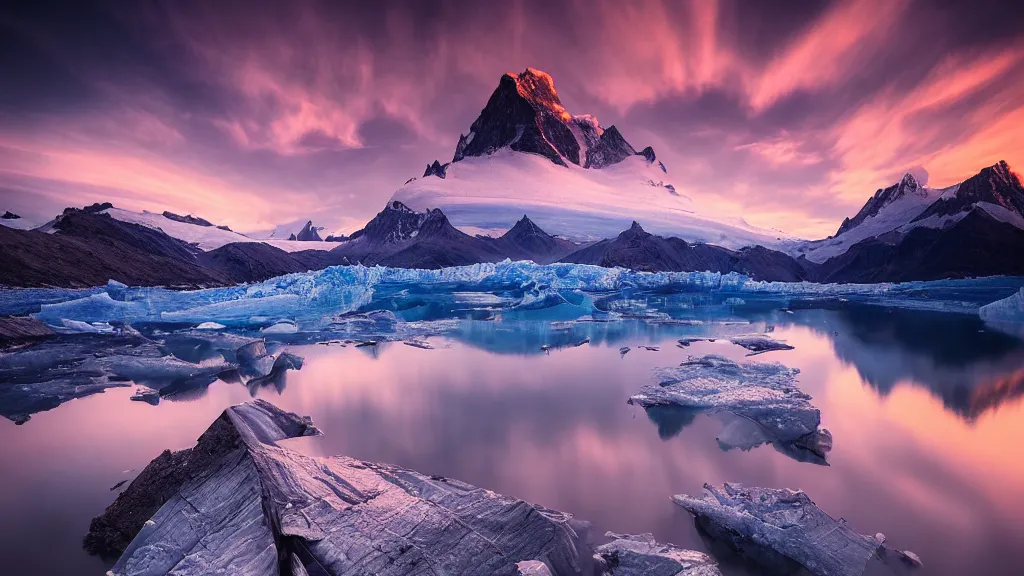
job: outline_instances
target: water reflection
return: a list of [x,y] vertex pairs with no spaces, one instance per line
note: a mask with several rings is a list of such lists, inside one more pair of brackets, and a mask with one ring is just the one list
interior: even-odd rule
[[1022,392],[1019,376],[1013,376],[1024,364],[1024,341],[1005,333],[986,330],[982,321],[974,316],[860,306],[849,306],[836,310],[805,310],[792,320],[830,338],[836,355],[843,361],[855,367],[861,378],[885,396],[902,383],[924,386],[951,411],[968,420],[972,420],[1002,403],[1019,397]]
[[[0,554],[11,573],[103,574],[104,566],[78,548],[90,520],[114,498],[109,486],[132,475],[162,450],[189,447],[225,406],[246,400],[254,392],[286,409],[312,416],[326,436],[289,441],[294,448],[317,455],[344,454],[459,479],[573,514],[594,523],[593,532],[653,532],[660,540],[706,550],[688,514],[668,501],[672,493],[698,493],[705,482],[803,488],[825,510],[864,533],[883,532],[894,545],[919,553],[929,574],[1013,574],[1024,561],[1024,461],[1016,457],[1024,430],[1022,342],[1004,334],[979,333],[969,319],[907,317],[896,312],[863,320],[844,310],[799,310],[793,315],[770,309],[730,312],[751,322],[741,325],[651,323],[640,320],[556,324],[554,332],[544,321],[463,321],[447,337],[431,338],[432,351],[383,341],[376,346],[304,345],[287,348],[305,360],[301,368],[254,390],[217,380],[192,402],[149,405],[129,401],[131,389],[113,389],[39,413],[23,428],[0,420],[0,464],[6,475],[0,495]],[[713,440],[722,435],[722,421],[671,409],[648,412],[625,404],[627,398],[650,381],[652,368],[677,364],[691,355],[722,354],[740,362],[747,351],[720,339],[677,348],[674,340],[718,331],[762,332],[769,327],[796,349],[765,353],[759,361],[778,361],[801,370],[798,383],[813,399],[835,440],[829,467],[807,465],[767,447],[725,451]],[[210,360],[212,352],[199,348],[192,360]],[[640,343],[661,347],[657,352],[636,348]],[[634,349],[623,357],[617,351],[624,344]],[[540,346],[567,343],[543,353]],[[571,346],[586,337],[590,344]]]

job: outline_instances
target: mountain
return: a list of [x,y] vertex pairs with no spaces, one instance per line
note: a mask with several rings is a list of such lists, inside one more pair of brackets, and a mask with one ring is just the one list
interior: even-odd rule
[[[967,228],[994,220],[1024,230],[1024,191],[1019,178],[1010,168],[1004,160],[955,185],[941,189],[922,187],[911,174],[905,175],[899,183],[876,192],[853,218],[847,218],[839,228],[835,236],[822,240],[798,244],[791,252],[794,256],[804,255],[811,262],[819,264],[846,254],[859,244],[868,241],[842,260],[846,262],[858,258],[862,260],[869,251],[877,257],[882,246],[896,246],[914,230],[923,230],[914,236],[916,243],[923,238],[937,238],[942,235],[934,232],[949,229],[972,213],[979,216],[956,230],[958,234]],[[992,245],[991,250],[1005,251],[1011,247]],[[838,264],[834,263],[829,267],[835,269]]]
[[[213,250],[232,243],[243,243],[262,242],[276,247],[288,252],[292,252],[311,249],[328,250],[335,245],[326,243],[291,241],[284,238],[274,237],[258,238],[232,231],[226,227],[215,226],[203,219],[192,216],[183,217],[169,212],[162,213],[136,212],[114,207],[109,203],[91,205],[85,209],[99,213],[104,213],[119,221],[134,224],[161,231],[172,237],[193,245],[204,251]],[[295,230],[300,233],[303,227],[300,222]]]
[[609,267],[621,267],[645,271],[707,271],[724,273],[737,272],[758,280],[781,281],[800,281],[808,278],[808,273],[800,263],[789,255],[758,246],[735,251],[707,244],[691,244],[678,238],[656,236],[645,231],[637,222],[633,222],[631,227],[614,238],[600,241],[570,254],[560,261]]
[[904,234],[872,238],[856,243],[842,254],[828,260],[817,267],[814,276],[819,282],[849,282],[866,283],[977,277],[1000,275],[1024,276],[1024,229],[998,219],[983,209],[972,209],[943,229],[923,226],[912,228]]
[[427,166],[422,177],[408,180],[391,198],[419,212],[439,207],[455,226],[471,234],[499,235],[513,226],[524,213],[539,226],[562,237],[580,241],[592,241],[610,237],[629,226],[633,219],[642,220],[652,232],[733,247],[758,244],[775,245],[781,235],[752,227],[738,218],[722,220],[700,215],[690,199],[665,180],[666,170],[650,146],[638,152],[614,125],[604,129],[593,115],[573,115],[563,106],[550,75],[531,68],[519,74],[505,74],[468,131],[459,138],[451,163],[444,164],[436,160]]
[[437,209],[420,212],[415,211],[397,201],[392,201],[362,229],[353,233],[348,241],[331,250],[328,259],[331,264],[356,263],[408,268],[432,269],[486,262],[496,262],[505,258],[493,240],[470,236],[453,227],[443,212]]
[[[286,274],[326,268],[319,259],[311,261],[303,257],[303,252],[290,253],[265,243],[257,242],[240,242],[226,245],[207,252],[202,252],[197,255],[197,261],[201,266],[220,273],[238,283],[258,282]],[[309,251],[322,255],[323,251]]]
[[191,287],[214,286],[232,284],[230,278],[220,272],[204,268],[197,260],[198,250],[188,244],[145,226],[121,222],[107,214],[69,208],[50,224],[51,233],[34,230],[22,231],[0,227],[0,277],[5,285],[23,287],[57,286],[62,287],[84,287],[102,285],[111,279],[128,284]]
[[308,220],[301,230],[296,234],[292,234],[288,239],[292,241],[304,241],[302,242],[311,241],[323,241],[323,239],[319,236],[318,231],[324,229],[321,227],[313,227],[312,222]]
[[896,185],[877,191],[856,216],[845,220],[834,237],[821,241],[808,243],[796,251],[807,257],[807,264],[815,269],[815,279],[826,282],[880,282],[1024,274],[1024,210],[1024,192],[1019,177],[1002,161],[958,184],[944,189],[932,189],[921,186],[909,173]]
[[512,260],[531,260],[540,264],[555,262],[579,248],[575,243],[549,235],[524,215],[512,228],[493,242],[499,251]]

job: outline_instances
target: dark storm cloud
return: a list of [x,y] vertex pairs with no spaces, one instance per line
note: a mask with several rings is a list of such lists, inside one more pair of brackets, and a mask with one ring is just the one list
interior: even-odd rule
[[449,160],[459,134],[466,131],[503,73],[533,67],[550,72],[569,111],[595,114],[604,126],[615,124],[635,146],[654,145],[675,185],[712,213],[742,215],[755,224],[812,235],[829,233],[869,195],[910,169],[928,172],[934,185],[949,185],[998,160],[1024,164],[1024,149],[1014,128],[1024,121],[1022,10],[989,0],[965,5],[905,0],[753,2],[588,0],[495,2],[177,2],[23,3],[0,15],[0,147],[0,202],[35,209],[37,217],[49,216],[68,204],[117,198],[124,207],[195,212],[240,229],[263,228],[316,213],[351,228],[375,213],[397,187],[433,159]]

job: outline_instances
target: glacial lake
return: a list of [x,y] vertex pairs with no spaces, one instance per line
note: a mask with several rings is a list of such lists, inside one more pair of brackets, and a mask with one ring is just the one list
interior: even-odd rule
[[[188,448],[224,408],[256,396],[313,419],[325,436],[289,440],[286,445],[313,455],[342,454],[453,478],[572,514],[592,523],[591,539],[601,542],[605,532],[652,533],[661,541],[708,551],[689,514],[669,500],[674,493],[700,494],[703,483],[739,482],[750,486],[801,488],[824,510],[864,534],[884,533],[890,546],[916,552],[925,563],[921,575],[1019,574],[1024,562],[1024,463],[1019,450],[1024,434],[1024,344],[1018,336],[989,329],[975,316],[847,305],[830,309],[734,311],[727,324],[675,325],[636,319],[570,324],[518,319],[466,320],[448,334],[428,338],[433,350],[388,341],[365,347],[313,344],[290,345],[287,350],[304,358],[304,365],[270,386],[251,391],[241,384],[218,381],[198,393],[166,398],[157,405],[130,401],[133,387],[115,388],[35,414],[22,426],[0,419],[0,563],[5,574],[102,575],[111,564],[86,554],[80,545],[91,520],[117,497],[113,485],[132,478],[162,450]],[[811,396],[835,442],[826,466],[797,461],[765,444],[749,451],[721,449],[716,439],[723,422],[709,415],[649,414],[625,400],[652,381],[652,371],[702,354],[720,354],[739,361],[778,362],[801,370],[797,384]],[[766,331],[796,348],[753,356],[721,336]],[[678,347],[677,338],[708,335],[717,339]],[[748,574],[747,568],[719,558],[726,574]]]

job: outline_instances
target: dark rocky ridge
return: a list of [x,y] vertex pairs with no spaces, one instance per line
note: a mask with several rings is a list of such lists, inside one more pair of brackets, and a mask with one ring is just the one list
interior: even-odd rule
[[1013,173],[1005,161],[1001,161],[992,166],[984,168],[976,175],[960,183],[952,197],[939,198],[913,221],[920,221],[932,216],[946,216],[963,212],[969,212],[981,201],[999,206],[1024,218],[1024,189],[1017,174]]
[[531,260],[540,264],[545,264],[554,262],[576,250],[578,246],[570,241],[552,236],[544,231],[524,215],[513,227],[500,237],[494,240],[494,244],[504,255],[513,260]]
[[198,249],[156,230],[134,224],[117,221],[108,215],[99,213],[105,205],[94,205],[84,210],[68,209],[53,222],[54,234],[37,231],[23,231],[0,227],[0,276],[6,286],[29,287],[57,286],[64,287],[83,287],[103,285],[112,279],[126,284],[195,287],[232,284],[231,280],[220,272],[202,267],[197,260]]
[[1016,276],[1024,275],[1024,231],[1011,224],[996,220],[980,208],[973,208],[959,221],[944,229],[921,227],[915,228],[902,236],[896,233],[868,239],[855,244],[842,254],[828,260],[815,268],[813,279],[822,282],[894,282],[1007,275]]
[[11,220],[18,219],[22,218],[20,216],[9,211],[5,211],[3,215],[1,217],[0,215],[0,219]]
[[634,222],[631,228],[613,239],[602,240],[566,256],[560,261],[609,267],[616,266],[646,271],[707,271],[724,273],[737,272],[758,280],[797,281],[808,279],[809,274],[800,263],[788,255],[759,246],[744,248],[738,251],[705,244],[691,244],[678,238],[656,236],[646,232],[638,223]]
[[492,241],[467,235],[452,226],[442,211],[435,209],[424,212],[415,212],[400,202],[393,201],[362,229],[352,234],[349,241],[330,251],[328,258],[331,263],[357,263],[409,268],[437,268],[503,260],[505,256]]
[[164,217],[174,221],[206,227],[211,227],[214,225],[203,218],[192,216],[191,214],[183,216],[168,211],[164,211],[162,214]]
[[198,263],[207,268],[218,272],[239,283],[256,282],[291,273],[302,272],[321,268],[318,262],[310,262],[308,258],[299,257],[271,245],[259,242],[246,242],[244,243],[232,243],[198,255]]

